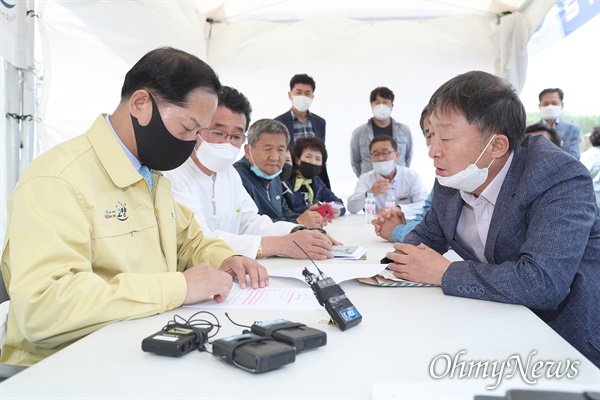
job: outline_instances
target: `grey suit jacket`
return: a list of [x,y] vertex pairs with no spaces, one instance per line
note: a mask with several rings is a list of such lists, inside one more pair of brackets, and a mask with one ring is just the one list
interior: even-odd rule
[[[563,150],[572,155],[579,160],[580,156],[580,137],[581,135],[580,128],[576,125],[561,119],[559,119],[556,123],[554,127],[559,135],[562,142],[561,146]],[[544,120],[539,121],[545,124]]]
[[445,294],[515,304],[525,305],[600,368],[600,215],[596,206],[591,177],[583,165],[548,141],[540,140],[538,136],[529,136],[515,149],[512,163],[500,190],[492,217],[485,248],[487,263],[479,261],[454,239],[463,204],[459,191],[435,183],[432,207],[420,224],[403,241],[414,244],[424,243],[442,254],[449,245],[466,261],[452,263],[443,275],[442,289]]

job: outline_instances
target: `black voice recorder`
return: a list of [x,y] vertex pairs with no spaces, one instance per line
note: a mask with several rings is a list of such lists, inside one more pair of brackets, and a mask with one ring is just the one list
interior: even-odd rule
[[319,275],[312,274],[306,267],[302,273],[306,281],[310,286],[314,293],[317,300],[325,309],[329,314],[332,320],[342,332],[343,331],[357,325],[362,321],[362,316],[348,298],[343,290],[332,278],[325,276],[312,259],[296,242],[294,242],[305,254],[308,257],[319,272]]
[[142,342],[142,350],[160,355],[176,357],[180,357],[203,345],[208,339],[208,333],[211,329],[201,328],[196,328],[179,325],[172,325],[146,338]]
[[260,336],[270,337],[279,342],[282,342],[294,347],[297,354],[305,351],[326,345],[327,341],[326,333],[320,330],[314,329],[309,327],[304,324],[288,321],[283,319],[269,321],[257,322],[251,326],[251,332]]
[[269,371],[278,368],[295,361],[296,350],[290,345],[276,341],[269,337],[263,337],[250,333],[242,334],[220,339],[213,342],[212,349],[212,354],[228,363],[246,371],[254,373],[260,373]]

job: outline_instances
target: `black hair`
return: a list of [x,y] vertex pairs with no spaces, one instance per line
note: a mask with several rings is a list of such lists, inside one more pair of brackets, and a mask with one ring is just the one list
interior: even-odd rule
[[594,126],[590,135],[589,139],[593,147],[594,146],[600,146],[600,125],[595,125],[597,126]]
[[296,164],[296,160],[297,160],[295,155],[294,152],[293,146],[288,144],[287,149],[287,151],[289,151],[291,157],[292,165],[293,166],[297,165]]
[[316,150],[320,152],[322,156],[322,166],[325,166],[328,157],[326,148],[324,142],[320,139],[311,135],[310,137],[303,137],[296,140],[293,149],[293,153],[297,160],[299,160],[306,149]]
[[515,148],[524,140],[526,121],[526,115],[524,107],[513,86],[503,79],[483,71],[471,71],[452,78],[437,89],[429,101],[428,109],[431,116],[439,113],[456,112],[463,114],[468,123],[476,125],[482,135],[482,140],[495,133],[503,134],[508,138],[510,151]]
[[539,101],[541,104],[542,98],[543,96],[548,93],[558,93],[561,102],[562,102],[564,98],[564,92],[559,88],[549,88],[542,90],[539,94],[538,99],[539,97]]
[[223,86],[218,95],[218,106],[226,108],[237,114],[243,114],[246,119],[246,125],[245,130],[247,131],[251,121],[252,108],[249,101],[246,96],[234,88],[227,86]]
[[425,118],[429,116],[429,113],[427,105],[426,105],[422,111],[421,115],[420,116],[420,121],[419,121],[421,130],[424,134],[425,133],[424,122]]
[[316,86],[314,79],[310,76],[306,74],[295,74],[290,81],[290,91],[292,91],[295,85],[298,84],[306,84],[311,86],[314,93]]
[[375,143],[382,142],[390,142],[394,150],[394,151],[398,151],[398,147],[396,141],[391,137],[387,135],[376,135],[372,140],[369,145],[369,152],[371,152],[372,147]]
[[389,88],[385,87],[376,87],[370,94],[370,103],[373,103],[378,95],[383,98],[389,100],[393,103],[395,97],[394,94]]
[[532,125],[531,125],[526,128],[526,133],[533,133],[541,131],[547,132],[550,137],[551,142],[552,142],[559,147],[561,147],[561,140],[559,135],[556,129],[550,127],[542,123],[537,123]]
[[302,155],[306,149],[314,150],[320,152],[322,156],[322,169],[325,168],[328,156],[326,148],[324,142],[320,139],[311,135],[310,137],[303,137],[296,140],[294,145],[292,149],[292,158],[293,164],[292,173],[292,177],[295,177],[299,168],[298,163]]
[[148,90],[156,100],[160,99],[172,104],[184,107],[188,104],[188,96],[193,90],[200,89],[216,96],[221,88],[221,84],[214,70],[206,63],[195,56],[184,51],[168,47],[161,47],[146,53],[126,74],[121,92],[121,101],[128,100],[136,90]]

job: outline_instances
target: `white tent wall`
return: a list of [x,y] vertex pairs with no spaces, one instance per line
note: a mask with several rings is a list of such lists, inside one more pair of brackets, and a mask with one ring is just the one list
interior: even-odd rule
[[33,0],[17,1],[12,0],[1,3],[0,10],[0,114],[0,181],[0,243],[3,243],[4,236],[7,220],[7,202],[21,172],[32,159],[32,155],[35,118],[33,77],[34,73],[34,62],[33,51],[34,35],[33,6]]
[[84,132],[101,112],[111,113],[120,102],[120,92],[125,74],[139,58],[149,51],[160,46],[170,46],[182,49],[206,60],[206,50],[204,36],[205,19],[197,11],[192,2],[150,2],[128,1],[119,2],[87,1],[78,2],[64,1],[47,1],[41,3],[40,34],[42,41],[44,64],[44,86],[40,114],[42,118],[40,131],[45,151],[61,142]]
[[[517,44],[525,46],[528,36],[524,38],[494,33],[500,26],[496,18],[484,19],[471,16],[463,16],[421,21],[404,20],[369,22],[339,18],[315,18],[293,23],[281,23],[250,21],[238,21],[214,24],[209,41],[209,62],[219,74],[223,83],[237,88],[247,95],[254,109],[253,120],[276,116],[291,108],[287,95],[290,78],[297,73],[307,73],[316,80],[315,98],[310,109],[327,120],[327,146],[329,154],[328,169],[335,193],[343,197],[351,194],[357,179],[351,169],[349,144],[352,131],[372,116],[369,99],[370,91],[379,85],[389,87],[396,96],[392,117],[408,125],[412,132],[414,147],[412,167],[420,173],[426,186],[433,186],[434,172],[419,125],[419,119],[422,109],[438,86],[453,76],[471,70],[481,70],[496,73],[501,64],[500,51],[514,52]],[[513,58],[511,65],[504,61],[506,72],[519,70],[516,76],[523,76],[524,60]],[[522,16],[510,22],[522,31],[529,31]]]

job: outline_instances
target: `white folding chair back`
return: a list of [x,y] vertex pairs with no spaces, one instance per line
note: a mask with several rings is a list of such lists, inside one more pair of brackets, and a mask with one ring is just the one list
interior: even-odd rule
[[7,330],[8,312],[9,310],[10,300],[9,300],[2,302],[0,305],[0,349],[1,349],[6,338]]

